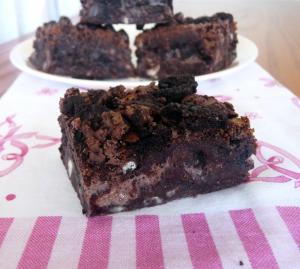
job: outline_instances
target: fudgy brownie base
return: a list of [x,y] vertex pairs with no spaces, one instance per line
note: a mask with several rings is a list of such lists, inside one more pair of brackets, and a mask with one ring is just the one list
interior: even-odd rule
[[136,24],[141,25],[149,23],[159,23],[166,22],[170,21],[173,15],[173,11],[172,0],[128,0],[124,1],[120,0],[81,0],[82,5],[81,16],[81,21],[85,23],[100,25],[124,23],[127,24]]
[[236,57],[236,48],[237,42],[236,24],[231,14],[223,13],[218,13],[211,17],[202,17],[195,19],[189,18],[185,18],[180,14],[176,14],[172,22],[158,25],[152,29],[146,30],[137,36],[135,43],[137,48],[136,53],[138,61],[137,74],[142,77],[159,78],[164,78],[171,75],[180,75],[184,74],[191,75],[200,75],[221,70],[231,65]]
[[77,89],[69,89],[60,103],[61,114],[59,120],[63,136],[60,149],[63,162],[83,207],[83,211],[89,216],[113,213],[161,204],[176,199],[214,191],[237,185],[248,180],[248,170],[254,167],[250,156],[255,153],[256,142],[247,117],[238,117],[231,104],[218,102],[214,97],[195,95],[197,84],[192,77],[173,77],[145,87],[138,87],[129,92],[122,86],[112,88],[107,92],[102,90],[96,91],[81,92]]
[[45,72],[55,74],[69,76],[77,78],[98,79],[131,77],[135,75],[135,71],[131,61],[131,51],[129,48],[129,40],[127,34],[123,31],[116,32],[112,26],[101,27],[81,24],[73,25],[68,18],[64,17],[57,22],[49,22],[38,28],[36,32],[36,38],[34,42],[34,51],[29,60],[36,68]]

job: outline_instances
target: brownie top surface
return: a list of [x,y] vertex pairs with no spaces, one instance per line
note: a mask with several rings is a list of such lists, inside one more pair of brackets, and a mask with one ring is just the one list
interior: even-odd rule
[[107,9],[112,8],[118,8],[122,9],[127,8],[138,8],[146,6],[167,6],[172,8],[172,0],[129,0],[125,1],[119,0],[80,0],[80,1],[84,8],[89,8],[93,6],[94,5],[96,5],[107,8]]
[[57,22],[51,21],[46,23],[42,26],[38,28],[36,32],[36,36],[37,40],[41,38],[45,38],[49,44],[53,43],[57,39],[66,39],[72,36],[72,41],[75,37],[78,41],[82,41],[85,44],[89,45],[89,40],[93,39],[97,39],[101,38],[102,42],[109,40],[106,42],[113,42],[113,45],[121,41],[119,40],[124,40],[127,46],[129,41],[126,32],[122,30],[116,31],[111,25],[99,26],[89,24],[79,23],[74,25],[68,17],[61,17]]
[[233,16],[229,13],[220,12],[210,16],[203,16],[195,18],[189,17],[184,17],[183,13],[178,13],[173,16],[172,20],[166,23],[160,23],[155,26],[155,28],[159,28],[161,27],[173,25],[173,26],[180,25],[191,25],[189,24],[197,25],[201,25],[199,26],[209,23],[217,23],[228,22],[233,24],[234,20]]
[[138,133],[151,132],[152,128],[161,126],[175,128],[183,130],[199,131],[205,128],[221,128],[225,125],[227,120],[237,116],[231,104],[218,102],[214,97],[196,95],[197,83],[192,76],[182,76],[180,77],[171,77],[166,79],[160,80],[158,84],[152,83],[147,86],[140,86],[132,90],[126,90],[124,86],[119,86],[111,88],[107,91],[101,90],[90,90],[86,92],[81,92],[77,89],[73,88],[68,90],[60,103],[61,113],[70,118],[76,118],[88,125],[95,131],[105,126],[113,138],[119,139],[130,129]]
[[96,171],[98,166],[108,169],[114,169],[125,164],[130,160],[136,163],[145,163],[145,160],[149,160],[149,156],[156,156],[155,162],[159,163],[161,158],[166,157],[159,153],[166,150],[171,145],[195,141],[203,143],[214,144],[218,147],[226,147],[230,150],[240,143],[239,141],[254,141],[253,131],[250,127],[248,118],[238,117],[231,104],[218,102],[214,97],[196,95],[197,82],[190,76],[180,76],[160,80],[158,84],[152,83],[147,86],[140,86],[128,91],[122,86],[114,87],[107,91],[101,90],[90,90],[81,92],[74,88],[68,90],[60,102],[60,108],[61,112],[60,121],[64,126],[65,132],[69,133],[78,156],[84,165]]
[[227,121],[237,117],[232,104],[218,102],[214,97],[202,96],[196,94],[197,83],[192,76],[183,76],[181,77],[171,77],[167,79],[160,80],[158,84],[152,83],[147,86],[140,86],[132,90],[127,90],[122,86],[112,88],[108,91],[100,90],[90,90],[86,92],[81,92],[77,89],[73,88],[67,91],[64,98],[60,102],[60,109],[62,114],[72,121],[75,129],[85,132],[89,128],[89,136],[98,137],[98,139],[104,141],[108,139],[112,140],[121,141],[125,143],[134,143],[141,140],[146,137],[156,136],[162,141],[170,139],[172,129],[182,133],[189,131],[201,132],[206,129],[226,128]]

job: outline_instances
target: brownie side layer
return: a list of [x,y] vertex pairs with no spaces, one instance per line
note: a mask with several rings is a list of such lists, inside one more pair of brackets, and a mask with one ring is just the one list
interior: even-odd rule
[[164,78],[171,75],[180,75],[184,74],[191,75],[200,75],[221,70],[231,65],[236,57],[237,36],[236,29],[236,24],[233,19],[232,15],[225,13],[218,13],[211,17],[201,17],[196,19],[188,18],[184,18],[181,14],[177,14],[171,23],[158,25],[152,29],[146,30],[137,36],[135,43],[137,47],[136,53],[138,60],[138,65],[137,72],[139,76],[153,78]]
[[34,42],[34,51],[29,60],[39,70],[49,73],[74,77],[77,78],[100,79],[111,78],[122,78],[134,76],[135,71],[131,61],[131,51],[129,47],[129,40],[127,34],[122,30],[118,32],[109,26],[105,27],[97,27],[83,24],[73,25],[68,18],[63,17],[57,22],[49,22],[38,28],[36,32],[36,38]]
[[107,92],[102,90],[96,91],[80,92],[76,89],[69,89],[60,103],[61,114],[59,120],[63,135],[61,150],[62,158],[74,187],[80,199],[85,213],[89,216],[112,213],[161,204],[176,199],[214,191],[237,185],[247,180],[249,170],[254,167],[250,156],[255,153],[256,142],[247,117],[238,117],[231,104],[218,102],[214,97],[195,95],[197,84],[192,77],[173,77],[145,87],[138,87],[129,92],[122,86],[112,88]]
[[81,0],[82,5],[82,9],[80,13],[82,22],[91,24],[100,25],[124,23],[129,24],[136,24],[141,25],[149,23],[161,23],[170,21],[173,16],[173,11],[172,0],[128,0],[124,1],[120,0]]

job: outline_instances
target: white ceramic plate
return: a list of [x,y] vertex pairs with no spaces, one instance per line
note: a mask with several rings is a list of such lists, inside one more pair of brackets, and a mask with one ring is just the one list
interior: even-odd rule
[[[32,44],[34,39],[32,38],[21,43],[14,47],[10,54],[10,59],[14,66],[24,72],[43,79],[53,81],[60,82],[79,87],[105,89],[122,84],[126,87],[130,88],[135,86],[148,84],[150,80],[141,78],[135,78],[107,80],[94,80],[80,79],[64,76],[54,75],[43,72],[36,69],[29,63],[28,58],[32,54],[33,50]],[[231,66],[221,71],[199,76],[196,77],[197,81],[201,81],[215,79],[238,71],[256,60],[258,54],[258,50],[255,44],[250,40],[240,35],[239,36],[239,42],[237,48],[237,58]]]

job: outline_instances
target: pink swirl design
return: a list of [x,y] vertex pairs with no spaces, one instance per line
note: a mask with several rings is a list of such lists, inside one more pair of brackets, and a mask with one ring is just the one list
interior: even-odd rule
[[232,100],[233,98],[231,96],[221,95],[215,95],[214,97],[220,102],[227,102]]
[[[60,142],[60,139],[48,136],[38,134],[38,132],[18,133],[22,126],[15,123],[14,119],[15,115],[7,117],[4,121],[0,123],[0,133],[1,133],[6,126],[7,132],[4,136],[0,134],[0,154],[2,161],[8,161],[11,163],[7,168],[0,170],[0,177],[3,177],[9,174],[20,166],[23,162],[25,157],[29,152],[29,147],[23,140],[34,138],[45,143],[35,145],[30,148],[40,149],[50,147],[55,145]],[[15,148],[18,152],[3,154],[6,145],[10,145],[11,147]]]
[[273,78],[260,78],[258,79],[264,82],[264,87],[273,87],[277,86],[281,87],[282,86],[278,81]]
[[42,144],[38,144],[32,147],[33,148],[38,148],[40,149],[50,147],[55,145],[61,141],[61,139],[60,138],[56,138],[48,136],[36,134],[35,137],[36,139],[44,141],[49,141],[48,143]]
[[57,89],[43,88],[36,92],[37,95],[51,96],[57,93],[58,91]]
[[291,99],[293,103],[296,107],[300,108],[300,99],[296,97],[294,97]]
[[[291,180],[295,180],[295,188],[300,187],[300,172],[297,172],[290,169],[279,166],[279,164],[283,165],[285,164],[285,160],[289,160],[291,162],[300,169],[300,160],[293,155],[286,151],[278,147],[262,141],[258,141],[257,145],[258,144],[256,156],[257,160],[263,165],[257,167],[252,170],[249,181],[271,182],[276,183],[283,183],[291,181]],[[273,151],[281,155],[275,155],[268,158],[265,158],[262,152],[262,150],[264,147]],[[265,176],[261,176],[261,174],[270,169],[280,174],[277,176],[271,176],[267,177]]]

